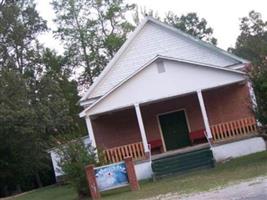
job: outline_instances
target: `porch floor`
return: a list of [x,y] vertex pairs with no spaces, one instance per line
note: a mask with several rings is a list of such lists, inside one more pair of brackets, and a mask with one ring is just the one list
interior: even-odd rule
[[209,143],[202,143],[204,144],[199,144],[192,146],[190,146],[182,148],[175,150],[169,151],[159,154],[153,155],[151,156],[151,160],[154,160],[170,156],[174,155],[181,154],[197,150],[200,150],[206,148],[210,148]]

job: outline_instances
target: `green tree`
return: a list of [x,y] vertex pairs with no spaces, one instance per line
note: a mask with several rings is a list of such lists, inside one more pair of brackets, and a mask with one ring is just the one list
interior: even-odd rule
[[24,190],[38,186],[42,186],[42,181],[39,174],[47,169],[49,163],[46,151],[51,145],[51,138],[55,137],[61,134],[68,134],[72,132],[85,133],[84,125],[78,117],[79,107],[75,104],[78,100],[77,87],[77,83],[70,80],[71,69],[69,66],[69,58],[57,56],[54,52],[48,50],[44,50],[37,40],[37,35],[47,30],[46,23],[39,15],[35,9],[35,3],[31,0],[21,0],[17,1],[7,0],[0,3],[0,93],[0,184],[2,191],[6,194],[17,189],[17,191]]
[[255,108],[256,115],[258,119],[263,125],[267,124],[267,71],[266,57],[267,55],[267,22],[263,20],[261,14],[252,10],[247,17],[242,17],[240,27],[241,32],[237,39],[236,43],[235,48],[229,48],[229,52],[230,51],[239,56],[246,58],[252,62],[252,66],[249,71],[250,79],[252,83],[255,93],[257,106]]
[[254,64],[258,64],[262,63],[262,60],[264,60],[267,54],[267,22],[263,20],[261,14],[257,12],[253,11],[251,11],[248,16],[249,17],[243,17],[241,20],[240,28],[241,32],[237,39],[235,46],[235,48],[228,48],[230,49],[228,50],[237,55],[245,58],[249,60]]
[[71,134],[75,132],[77,134],[84,135],[86,131],[84,123],[84,120],[80,119],[78,115],[81,109],[77,103],[79,99],[77,88],[77,82],[70,79],[71,73],[70,67],[68,65],[68,58],[63,56],[59,56],[53,51],[46,49],[43,53],[42,61],[44,65],[44,70],[45,72],[38,82],[36,86],[35,95],[36,110],[38,114],[40,123],[39,124],[43,127],[46,137],[50,136],[55,137],[62,134]]
[[28,97],[30,92],[27,86],[27,81],[21,74],[14,70],[2,70],[0,74],[0,148],[0,182],[10,185],[16,185],[19,192],[27,176],[33,176],[37,175],[39,169],[45,167],[47,155],[44,149],[45,149],[44,144],[39,133],[35,131],[36,129],[35,124],[36,117],[35,112]]
[[30,0],[22,0],[18,1],[10,0],[5,0],[1,2],[0,11],[0,70],[3,68],[13,68],[17,70],[22,74],[26,74],[32,76],[36,71],[38,67],[37,63],[40,56],[38,50],[40,46],[37,39],[38,34],[47,30],[46,21],[43,20],[36,11],[34,2]]
[[92,164],[97,165],[96,158],[95,150],[92,146],[85,144],[82,138],[77,139],[70,142],[70,138],[66,137],[61,137],[59,142],[64,144],[65,145],[61,145],[57,150],[57,154],[59,155],[60,159],[58,163],[59,166],[62,170],[64,174],[64,177],[67,182],[71,184],[76,191],[79,197],[79,198],[83,198],[84,196],[89,195],[89,191],[87,179],[86,180],[85,168],[87,165]]
[[[208,26],[207,20],[203,18],[200,19],[198,15],[196,13],[192,12],[185,15],[183,14],[180,16],[170,11],[165,15],[165,16],[162,21],[186,33],[202,40],[210,43],[214,45],[218,44],[217,43],[217,39],[213,36],[213,30],[212,28]],[[153,10],[144,8],[140,8],[140,12],[138,7],[136,7],[134,18],[135,23],[138,24],[140,21],[140,15],[143,16],[149,16],[161,21],[161,19],[158,14],[158,13]]]
[[199,18],[196,13],[188,13],[187,15],[183,15],[179,16],[175,14],[172,12],[168,12],[165,18],[164,17],[164,22],[173,26],[189,34],[202,40],[206,41],[215,45],[217,44],[217,39],[212,36],[214,30],[210,27],[208,27],[207,20],[203,18]]
[[[257,106],[255,108],[257,118],[261,123],[261,124],[266,126],[267,124],[267,60],[265,59],[261,63],[257,65],[253,65],[249,74],[251,79],[252,85],[254,89],[254,94],[255,92]],[[267,127],[264,128],[267,130]]]
[[33,88],[37,76],[40,70],[40,46],[36,38],[40,32],[44,32],[47,28],[46,23],[39,15],[36,11],[34,2],[30,0],[22,0],[18,1],[10,0],[3,0],[0,5],[0,58],[1,94],[0,107],[1,105],[0,136],[1,137],[0,144],[1,148],[0,152],[1,168],[0,185],[4,185],[6,193],[16,185],[18,191],[25,186],[26,177],[38,176],[39,171],[46,163],[46,153],[44,152],[45,144],[41,139],[41,135],[36,130],[36,116],[32,104],[31,94],[34,93]]
[[82,67],[84,71],[81,77],[81,83],[92,84],[94,79],[102,70],[107,63],[109,59],[111,59],[126,39],[127,34],[134,28],[125,18],[126,13],[134,8],[134,5],[127,4],[122,0],[54,0],[52,3],[56,16],[55,21],[59,27],[55,33],[63,42],[65,47],[66,53],[71,59],[70,61],[73,66]]

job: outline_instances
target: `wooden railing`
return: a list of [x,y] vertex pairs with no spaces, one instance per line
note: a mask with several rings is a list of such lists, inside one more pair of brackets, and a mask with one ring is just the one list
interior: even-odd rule
[[135,160],[141,160],[145,158],[145,154],[142,141],[137,143],[134,143],[117,147],[112,148],[104,150],[104,155],[107,162],[112,163],[118,162],[123,160],[125,157],[130,156]]
[[211,131],[212,133],[214,143],[228,140],[232,140],[240,138],[249,136],[250,135],[257,134],[257,125],[256,121],[254,117],[249,117],[251,118],[247,118],[231,121],[222,123],[214,125],[211,126]]

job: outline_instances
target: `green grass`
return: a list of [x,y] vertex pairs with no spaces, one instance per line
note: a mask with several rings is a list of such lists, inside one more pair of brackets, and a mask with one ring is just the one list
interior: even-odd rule
[[72,189],[69,185],[65,185],[63,186],[51,186],[45,187],[41,189],[35,190],[32,191],[16,197],[10,198],[11,200],[15,199],[13,200],[72,200],[77,199],[77,196],[73,188]]
[[[170,192],[185,193],[189,193],[208,190],[216,187],[223,186],[227,184],[237,182],[259,176],[267,176],[267,152],[261,152],[233,160],[223,164],[219,164],[213,169],[197,171],[186,175],[174,176],[161,179],[155,182],[147,181],[140,183],[141,190],[134,192],[130,192],[129,188],[124,188],[112,191],[106,192],[102,194],[103,199],[110,200],[124,200],[137,199],[155,196],[160,194],[164,194]],[[19,200],[62,200],[71,200],[75,199],[75,194],[72,188],[68,186],[53,186],[41,189],[12,199]]]

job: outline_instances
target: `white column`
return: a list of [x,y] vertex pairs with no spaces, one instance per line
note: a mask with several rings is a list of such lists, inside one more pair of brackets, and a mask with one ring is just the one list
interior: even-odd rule
[[148,144],[147,140],[144,126],[141,113],[139,104],[135,104],[135,109],[137,117],[139,128],[141,133],[142,143],[143,141],[144,150],[145,152],[149,152]]
[[204,122],[205,127],[208,139],[212,139],[212,136],[210,127],[207,114],[203,98],[201,90],[198,90],[197,93],[198,98],[202,114],[202,115]]
[[95,148],[96,148],[96,143],[94,134],[92,126],[90,117],[88,116],[85,117],[88,133],[89,137],[91,141],[91,145]]

